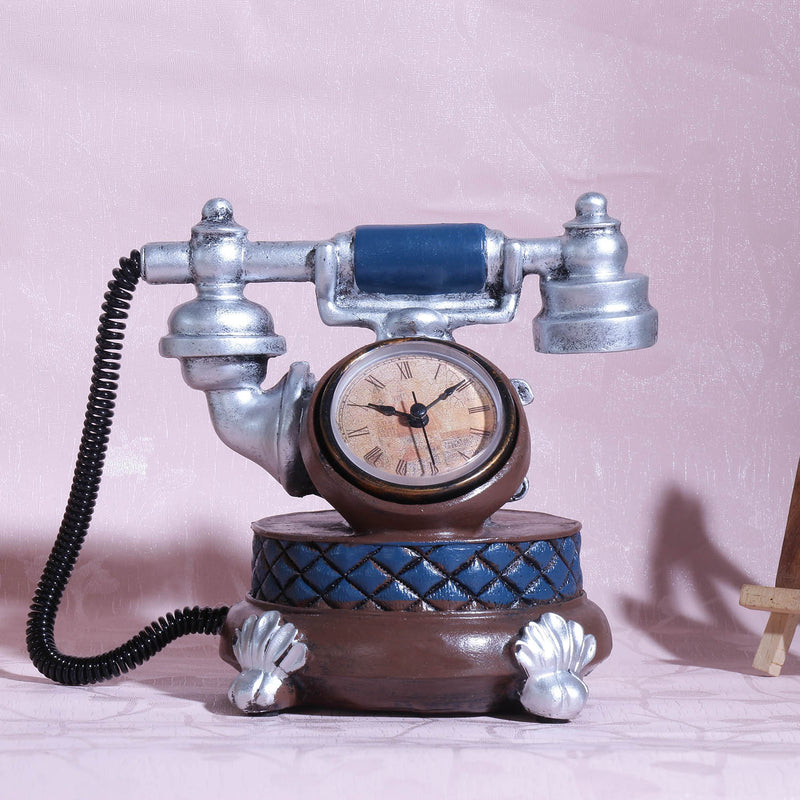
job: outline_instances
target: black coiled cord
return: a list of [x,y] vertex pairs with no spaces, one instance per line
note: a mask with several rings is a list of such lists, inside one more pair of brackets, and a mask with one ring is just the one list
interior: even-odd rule
[[76,657],[61,654],[54,643],[54,626],[58,607],[84,541],[95,508],[109,437],[115,403],[124,330],[131,299],[141,274],[140,254],[134,250],[128,258],[122,258],[109,283],[99,322],[88,403],[72,484],[60,530],[43,572],[29,612],[27,630],[27,647],[32,662],[41,673],[52,680],[66,685],[85,685],[115,677],[141,664],[178,637],[193,633],[218,634],[229,608],[186,608],[169,613],[150,624],[127,642],[113,650],[93,657]]

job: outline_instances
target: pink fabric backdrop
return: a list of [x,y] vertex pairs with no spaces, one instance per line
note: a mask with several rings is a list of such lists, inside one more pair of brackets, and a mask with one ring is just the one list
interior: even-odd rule
[[[534,353],[530,325],[540,303],[531,279],[513,325],[465,329],[456,336],[534,387],[532,489],[520,506],[583,520],[585,587],[612,619],[621,654],[597,672],[599,699],[586,722],[556,729],[536,763],[525,762],[525,746],[541,735],[502,721],[438,721],[429,741],[404,728],[402,758],[432,760],[440,789],[485,797],[488,769],[509,794],[520,789],[518,768],[567,771],[567,786],[584,794],[623,786],[726,795],[772,780],[777,793],[797,775],[781,755],[797,747],[798,658],[791,656],[783,678],[767,683],[746,675],[765,618],[735,604],[741,582],[773,582],[800,441],[798,122],[800,118],[798,10],[794,2],[513,2],[414,0],[402,3],[91,2],[45,4],[11,1],[0,15],[0,165],[6,209],[0,220],[1,475],[3,712],[9,749],[77,795],[83,779],[103,797],[106,779],[70,754],[89,741],[103,745],[109,772],[122,770],[125,726],[164,724],[152,738],[137,738],[127,789],[146,789],[147,758],[174,781],[157,748],[185,731],[216,730],[247,753],[280,736],[284,761],[263,765],[288,786],[296,763],[331,789],[347,791],[345,773],[400,788],[402,771],[384,747],[362,754],[364,735],[390,746],[392,721],[284,718],[265,727],[225,716],[220,703],[202,701],[223,691],[230,677],[207,644],[193,663],[189,644],[139,678],[92,690],[55,689],[37,678],[24,653],[24,611],[64,509],[85,400],[100,298],[117,257],[148,241],[184,240],[208,197],[226,196],[253,239],[323,239],[363,223],[477,221],[518,237],[557,236],[582,191],[603,191],[630,244],[629,268],[651,276],[651,300],[661,314],[660,342],[652,350],[604,356],[551,356]],[[183,385],[177,364],[156,354],[170,309],[193,294],[188,288],[142,286],[135,299],[112,446],[95,524],[64,606],[64,649],[109,647],[175,604],[235,602],[248,586],[249,522],[266,514],[319,508],[319,501],[289,499],[260,469],[225,449],[211,430],[203,396]],[[270,364],[269,386],[296,360],[308,360],[316,374],[371,337],[363,331],[328,329],[319,321],[310,284],[250,289],[249,295],[270,308],[289,355]],[[203,796],[217,785],[191,759],[170,796]],[[341,774],[313,756],[335,729]],[[746,722],[766,748],[757,770],[739,733]],[[674,755],[673,744],[709,727],[721,733]],[[652,748],[637,751],[642,715],[652,721]],[[733,693],[751,704],[734,720],[726,700]],[[482,767],[472,756],[490,740],[497,754]],[[567,761],[571,748],[593,762],[583,773]],[[48,736],[61,731],[56,761],[46,759]],[[191,740],[212,754],[212,735]]]

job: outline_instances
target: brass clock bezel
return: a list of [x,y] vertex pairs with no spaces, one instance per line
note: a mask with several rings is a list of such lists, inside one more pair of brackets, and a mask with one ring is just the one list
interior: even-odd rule
[[[316,404],[312,409],[314,429],[325,460],[346,480],[369,494],[380,498],[405,504],[434,503],[466,494],[488,480],[502,468],[514,450],[519,428],[518,410],[512,393],[514,388],[493,364],[469,348],[452,342],[418,337],[408,337],[377,342],[359,349],[337,364],[323,380],[324,384],[316,397]],[[409,344],[419,344],[421,349],[432,344],[456,350],[479,366],[490,378],[499,393],[498,424],[503,426],[501,437],[490,456],[472,471],[455,479],[444,480],[440,484],[412,485],[397,483],[371,475],[354,463],[337,442],[332,428],[335,411],[331,406],[334,393],[344,373],[374,350],[381,348],[393,348]]]

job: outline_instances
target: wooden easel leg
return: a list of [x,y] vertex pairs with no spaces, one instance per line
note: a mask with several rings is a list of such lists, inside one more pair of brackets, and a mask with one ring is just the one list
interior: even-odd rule
[[772,676],[778,676],[785,661],[787,652],[791,644],[795,630],[800,620],[800,615],[771,612],[753,663],[754,668],[767,673]]

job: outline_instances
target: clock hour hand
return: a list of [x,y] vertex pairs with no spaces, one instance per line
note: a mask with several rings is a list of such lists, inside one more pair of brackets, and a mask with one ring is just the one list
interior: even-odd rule
[[407,412],[399,411],[392,406],[388,405],[384,405],[369,403],[364,406],[373,409],[386,416],[397,416],[407,418],[411,417]]

